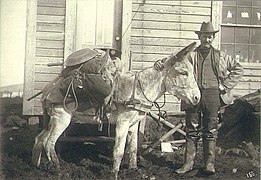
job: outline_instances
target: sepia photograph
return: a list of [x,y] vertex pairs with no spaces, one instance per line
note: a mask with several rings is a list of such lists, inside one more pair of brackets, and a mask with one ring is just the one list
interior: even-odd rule
[[7,180],[132,180],[163,180],[184,179],[193,180],[216,179],[233,180],[260,179],[260,149],[261,49],[261,0],[93,0],[0,0],[0,180]]

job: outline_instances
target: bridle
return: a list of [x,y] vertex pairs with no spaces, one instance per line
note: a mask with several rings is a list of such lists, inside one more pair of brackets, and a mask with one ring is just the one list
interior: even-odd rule
[[[151,108],[153,106],[158,109],[159,117],[157,122],[158,124],[158,130],[161,130],[162,128],[162,124],[160,122],[160,117],[161,115],[165,116],[163,118],[165,119],[167,115],[166,111],[165,110],[163,114],[161,108],[165,107],[166,99],[165,90],[163,94],[164,100],[163,105],[162,103],[161,107],[157,101],[153,101],[149,99],[145,93],[144,89],[140,80],[139,76],[142,71],[140,72],[135,73],[134,79],[134,83],[132,93],[130,100],[128,100],[128,102],[132,102],[134,104],[138,104],[142,105],[142,102],[139,100],[135,99],[136,83],[137,82],[139,86],[140,90],[142,94],[146,100],[147,101],[152,105],[148,106],[147,104],[147,107]],[[164,75],[164,79],[163,81],[165,82],[167,74]],[[135,109],[139,111],[143,111],[143,112],[145,111],[140,109],[134,108]]]

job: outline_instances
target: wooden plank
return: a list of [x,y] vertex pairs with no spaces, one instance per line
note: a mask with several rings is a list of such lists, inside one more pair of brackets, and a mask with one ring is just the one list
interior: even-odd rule
[[[222,18],[220,16],[222,13],[222,2],[218,1],[212,1],[211,6],[212,4],[211,10],[212,8],[211,15],[211,20],[213,23],[214,29],[218,29],[219,30],[221,29],[220,25],[222,21]],[[221,35],[220,31],[219,33],[216,33],[215,37],[215,41],[213,41],[212,45],[218,49],[220,49]]]
[[49,49],[37,48],[36,50],[36,54],[37,56],[46,57],[63,57],[63,49]]
[[36,82],[34,83],[35,85],[35,90],[41,90],[45,88],[48,84],[50,82]]
[[65,18],[65,16],[61,16],[47,15],[37,15],[37,22],[46,23],[51,23],[60,24],[64,24]]
[[43,115],[43,111],[42,106],[38,107],[34,107],[34,111],[36,115]]
[[194,7],[192,6],[199,7],[210,7],[211,5],[211,1],[189,1],[191,0],[187,1],[181,1],[183,0],[180,1],[181,5],[186,6],[190,6]]
[[162,136],[161,137],[160,139],[159,139],[145,150],[143,154],[145,154],[145,155],[149,153],[151,150],[152,149],[156,148],[161,143],[166,140],[169,136],[172,136],[179,128],[180,130],[183,125],[184,124],[180,123],[172,129],[170,130]]
[[[34,94],[36,94],[40,92],[42,90],[34,90]],[[41,97],[39,96],[37,96],[36,99],[39,98],[37,99],[41,99]]]
[[254,76],[248,75],[250,76],[244,75],[240,81],[243,82],[260,82],[261,85],[261,76],[258,77],[257,75],[256,77]]
[[[145,4],[142,6],[138,5],[140,4],[133,4],[133,11],[138,10],[138,12],[152,13],[155,14],[183,14],[197,16],[203,16],[210,15],[210,7],[194,7],[178,6],[168,5],[160,4],[162,5],[152,4]],[[140,8],[138,7],[140,6]]]
[[135,70],[133,71],[137,70],[141,70],[146,68],[149,67],[153,66],[155,64],[152,62],[132,62],[132,70]]
[[38,6],[55,7],[53,6],[58,7],[65,7],[65,6],[67,2],[66,0],[38,0]]
[[[131,39],[131,45],[149,45],[166,46],[171,46],[184,47],[186,46],[194,40],[181,39],[179,38],[170,38],[152,37],[144,37],[142,38],[138,37],[134,37],[134,35]],[[195,39],[195,41],[199,42],[200,41]]]
[[244,68],[244,75],[258,76],[261,76],[261,70],[259,69],[248,69]]
[[37,13],[39,15],[51,15],[60,16],[64,16],[65,14],[65,9],[64,7],[60,8],[62,7],[50,7],[42,6],[38,6]]
[[132,0],[125,0],[123,1],[123,5],[122,24],[122,42],[121,52],[122,50],[121,58],[123,65],[123,71],[126,71],[130,69],[131,63],[131,51],[130,53],[131,47],[130,43],[131,35],[131,30],[132,12]]
[[242,65],[244,69],[260,69],[261,71],[261,63],[249,63],[241,62],[240,64]]
[[74,41],[75,41],[76,25],[76,1],[66,1],[66,7],[65,30],[64,47],[64,59],[66,59],[69,55],[75,51],[75,46]]
[[35,98],[34,101],[35,107],[41,107],[42,105],[41,99],[39,98]]
[[234,95],[237,96],[243,96],[250,93],[256,92],[256,89],[251,89],[253,90],[249,89],[236,89],[235,87],[234,91]]
[[[199,7],[209,7],[211,6],[211,2],[209,1],[185,1],[179,0],[181,1],[165,0],[160,0],[162,1],[154,0],[146,0],[145,3],[148,4],[155,4],[162,5],[160,4],[169,5],[173,5],[177,6],[180,5],[184,6]],[[137,4],[138,3],[143,3],[143,0],[133,0],[133,3]]]
[[47,64],[52,63],[63,63],[63,58],[61,57],[36,57],[35,60],[36,64],[41,65],[43,65],[47,66]]
[[60,41],[44,40],[37,40],[36,44],[37,48],[44,48],[59,49],[63,49],[64,45],[64,41]]
[[132,24],[132,28],[137,29],[142,29],[140,28],[149,29],[156,29],[173,30],[177,30],[190,31],[194,31],[198,29],[199,29],[200,25],[199,23],[197,24],[198,23],[193,24],[189,23],[185,23],[177,22],[178,23],[173,22],[169,22],[163,21],[165,22],[153,21],[133,21]]
[[174,47],[168,46],[151,46],[143,45],[145,46],[137,45],[132,45],[131,49],[133,52],[146,53],[153,53],[158,52],[166,54],[170,53],[169,54],[180,51],[183,48],[181,47],[172,46]]
[[236,87],[238,89],[261,89],[261,83],[259,82],[239,82]]
[[36,35],[37,40],[55,40],[59,41],[60,40],[64,40],[64,33],[60,33],[48,32],[37,32],[37,37]]
[[40,32],[40,31],[43,32],[56,32],[60,33],[64,32],[64,24],[60,24],[48,23],[38,22],[37,25],[37,31]]
[[35,73],[44,73],[57,74],[61,72],[62,68],[61,66],[54,66],[50,67],[39,65],[35,65]]
[[168,22],[172,22],[176,23],[177,22],[190,23],[194,23],[198,24],[203,22],[204,21],[209,21],[210,19],[210,15],[202,16],[195,16],[180,14],[181,15],[171,14],[161,14],[145,13],[139,12],[137,13],[133,12],[132,18],[133,16],[133,21],[139,20],[156,21],[160,21],[164,22],[164,21]]
[[170,53],[162,54],[155,54],[157,53],[150,54],[136,53],[132,53],[132,61],[134,61],[141,62],[139,61],[148,62],[155,62],[157,60],[162,59],[170,55],[168,54]]
[[177,31],[163,30],[145,29],[132,29],[132,36],[136,36],[151,37],[155,37],[170,38],[174,38],[191,39],[196,40],[197,36],[194,31]]
[[24,85],[23,102],[23,115],[34,115],[35,113],[33,109],[34,104],[30,102],[30,104],[26,99],[30,97],[35,94],[34,93],[34,60],[35,56],[36,38],[36,30],[37,10],[37,1],[35,0],[27,0],[27,17],[26,23],[27,21],[26,28],[26,42],[25,63]]
[[62,141],[65,142],[63,141],[76,142],[114,142],[114,138],[113,137],[99,136],[92,137],[88,136],[87,138],[87,136],[83,137],[76,137],[64,136],[66,137],[61,136],[58,140],[58,141]]

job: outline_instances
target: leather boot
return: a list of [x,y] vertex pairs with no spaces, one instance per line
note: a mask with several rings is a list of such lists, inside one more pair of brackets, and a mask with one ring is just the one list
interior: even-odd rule
[[174,171],[178,174],[183,174],[192,170],[193,168],[195,158],[196,154],[197,145],[196,141],[192,140],[194,139],[188,138],[187,137],[186,143],[185,160],[185,161],[184,165],[180,168]]
[[207,138],[205,139],[204,137],[203,142],[203,153],[205,166],[204,173],[207,175],[211,175],[215,174],[215,170],[214,166],[215,162],[215,155],[216,143],[216,139],[214,138]]

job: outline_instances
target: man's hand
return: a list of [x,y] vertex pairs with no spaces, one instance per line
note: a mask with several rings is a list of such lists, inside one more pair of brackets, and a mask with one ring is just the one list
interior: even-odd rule
[[219,84],[220,95],[221,94],[225,94],[226,93],[225,88],[223,85]]
[[154,68],[159,71],[162,71],[164,68],[164,62],[163,64],[162,60],[157,60],[154,64]]

